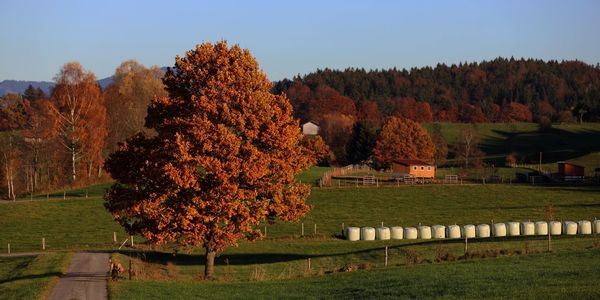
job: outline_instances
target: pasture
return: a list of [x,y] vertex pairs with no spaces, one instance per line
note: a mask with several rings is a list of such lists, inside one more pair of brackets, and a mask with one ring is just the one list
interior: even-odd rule
[[[302,286],[309,284],[315,288],[307,297],[348,295],[357,297],[385,288],[384,282],[395,288],[389,297],[436,297],[443,292],[454,297],[478,298],[486,279],[501,280],[495,269],[512,270],[514,276],[495,285],[493,295],[514,295],[518,291],[528,293],[527,284],[517,283],[526,280],[542,289],[545,283],[557,281],[564,274],[569,274],[565,283],[557,286],[563,291],[573,291],[571,283],[591,266],[598,267],[598,236],[554,237],[552,254],[545,253],[547,243],[544,237],[472,239],[468,249],[476,256],[460,259],[465,254],[462,240],[416,240],[348,242],[339,238],[342,222],[346,226],[400,225],[486,223],[545,219],[544,208],[551,203],[557,208],[556,219],[570,220],[593,219],[600,215],[600,190],[596,187],[557,187],[522,185],[426,185],[377,188],[314,188],[308,200],[314,209],[302,221],[267,225],[268,238],[255,242],[242,242],[236,247],[230,247],[216,258],[216,282],[200,282],[203,266],[202,249],[187,249],[171,246],[158,249],[142,244],[117,250],[119,245],[112,243],[112,232],[117,230],[120,242],[125,235],[104,209],[99,194],[64,200],[49,200],[20,201],[0,205],[1,224],[5,229],[0,234],[0,252],[6,253],[6,245],[10,239],[13,252],[40,251],[40,236],[47,236],[48,251],[67,252],[84,249],[102,249],[114,251],[113,257],[127,265],[128,259],[132,260],[136,274],[133,281],[121,281],[110,285],[112,298],[127,297],[138,299],[167,292],[183,299],[193,294],[208,293],[216,298],[225,298],[231,295],[220,291],[224,285],[239,288],[238,296],[267,297],[276,295],[278,289],[290,290],[290,296],[302,297]],[[12,258],[2,258],[14,266],[22,266],[23,272],[31,272],[29,267]],[[352,265],[360,270],[343,275],[339,270]],[[545,279],[529,279],[535,272],[547,271]],[[389,265],[384,267],[385,247],[389,248]],[[583,288],[581,296],[593,296],[595,291]],[[516,290],[503,294],[503,288],[514,284]],[[580,284],[587,287],[595,280],[591,277]],[[473,270],[482,270],[483,277],[472,275]],[[475,286],[465,285],[464,281],[475,282]],[[438,262],[441,253],[449,256]],[[302,223],[306,234],[301,236]],[[306,264],[311,258],[311,270]]]

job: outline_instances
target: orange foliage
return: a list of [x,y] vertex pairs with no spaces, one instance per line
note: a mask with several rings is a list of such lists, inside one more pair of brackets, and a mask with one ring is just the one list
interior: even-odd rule
[[311,164],[327,164],[335,158],[329,146],[325,142],[321,136],[317,135],[315,136],[304,136],[302,142],[303,146],[309,151],[309,154],[312,159]]
[[109,157],[105,165],[116,182],[106,194],[106,207],[129,233],[137,233],[157,244],[176,242],[185,246],[203,246],[206,250],[205,277],[212,277],[216,252],[236,243],[241,238],[253,240],[262,236],[257,225],[265,221],[273,222],[277,219],[288,221],[296,220],[309,211],[310,207],[304,202],[310,191],[310,185],[295,183],[295,175],[308,166],[311,160],[301,142],[302,137],[297,120],[292,117],[292,107],[284,96],[270,94],[271,84],[250,53],[236,45],[230,48],[225,41],[214,44],[205,43],[187,52],[184,58],[177,57],[174,69],[166,72],[164,80],[169,97],[155,97],[148,109],[146,127],[154,129],[158,136],[150,137],[139,134],[131,138]]
[[435,147],[427,131],[417,123],[406,118],[392,117],[385,122],[377,140],[376,145],[373,151],[374,159],[377,164],[382,167],[389,167],[394,160],[401,159],[420,159],[428,161],[433,161],[435,153]]
[[470,123],[483,123],[487,122],[487,119],[480,106],[477,105],[465,104],[462,107],[461,115],[461,119],[463,122]]
[[377,105],[377,103],[373,101],[363,101],[359,107],[358,112],[358,120],[364,120],[368,121],[372,124],[380,124],[382,120],[382,117]]
[[524,105],[517,102],[510,102],[502,106],[501,119],[505,122],[532,122],[532,114],[528,107]]
[[433,120],[433,116],[431,108],[428,102],[416,102],[416,100],[412,98],[403,98],[398,101],[396,110],[393,115],[402,117],[407,118],[416,122],[421,123],[431,122]]
[[82,158],[89,164],[88,175],[91,170],[91,163],[97,162],[99,167],[102,157],[102,151],[107,133],[106,124],[106,110],[100,88],[93,73],[86,71],[78,62],[70,62],[63,66],[56,78],[56,84],[51,97],[49,106],[53,120],[57,123],[55,134],[69,154],[70,158],[72,181],[76,180],[77,169],[76,164]]

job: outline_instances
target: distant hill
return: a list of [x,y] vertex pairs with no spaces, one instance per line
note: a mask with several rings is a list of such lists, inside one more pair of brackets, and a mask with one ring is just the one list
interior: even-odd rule
[[0,97],[8,93],[17,93],[21,94],[27,89],[30,84],[35,88],[39,88],[43,90],[45,94],[49,94],[55,83],[44,81],[23,81],[9,80],[5,80],[0,83]]
[[[25,81],[9,80],[5,80],[0,83],[0,96],[3,96],[8,93],[17,93],[21,94],[31,85],[35,88],[39,88],[43,90],[48,96],[54,86],[54,82],[42,81]],[[98,84],[104,89],[113,82],[112,76],[97,80]],[[168,67],[160,67],[165,73]]]

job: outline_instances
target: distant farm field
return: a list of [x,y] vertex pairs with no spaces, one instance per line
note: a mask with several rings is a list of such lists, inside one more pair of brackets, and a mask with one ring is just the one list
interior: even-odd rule
[[[514,153],[520,156],[521,163],[532,164],[538,163],[540,151],[544,162],[552,162],[570,160],[593,153],[600,152],[600,123],[568,124],[554,124],[551,129],[540,130],[538,125],[534,123],[484,123],[474,125],[481,139],[481,148],[486,154],[486,161],[500,166],[504,163],[506,155]],[[455,144],[460,136],[460,132],[466,128],[469,124],[449,123],[440,123],[442,133],[449,145]],[[435,123],[424,124],[425,128],[431,131]],[[454,155],[451,150],[450,156],[451,160]],[[599,166],[600,161],[595,161],[596,165]]]

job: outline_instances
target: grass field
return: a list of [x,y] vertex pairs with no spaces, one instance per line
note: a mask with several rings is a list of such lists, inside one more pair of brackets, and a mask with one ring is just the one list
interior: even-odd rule
[[[150,246],[142,245],[117,252],[112,256],[125,264],[132,259],[136,273],[135,280],[110,285],[112,299],[159,297],[191,298],[195,295],[208,295],[212,298],[273,298],[279,295],[301,298],[346,297],[358,298],[441,297],[452,298],[511,297],[521,295],[525,298],[569,295],[594,298],[599,294],[593,287],[599,283],[596,269],[600,266],[599,236],[557,237],[553,239],[553,254],[545,253],[546,245],[545,237],[472,239],[468,248],[476,256],[463,261],[464,246],[461,240],[413,240],[361,242],[348,242],[338,238],[342,223],[346,226],[379,226],[383,221],[385,225],[416,226],[420,224],[471,224],[545,219],[544,208],[551,203],[557,208],[556,219],[569,220],[593,219],[600,216],[600,187],[585,187],[514,185],[427,185],[378,188],[314,188],[308,200],[314,209],[300,222],[268,225],[268,239],[252,243],[242,241],[238,247],[230,247],[216,258],[216,282],[202,282],[198,280],[203,268],[203,256],[200,249],[177,249],[177,255],[173,255],[173,247],[154,249]],[[0,204],[0,252],[6,252],[6,244],[10,242],[12,252],[41,251],[41,237],[46,237],[48,250],[115,249],[119,246],[112,243],[112,231],[118,232],[121,241],[125,234],[105,210],[100,196],[106,184],[88,188],[89,199],[85,199],[85,189],[67,193],[72,199],[21,201]],[[14,270],[23,270],[24,274],[40,274],[31,262],[45,255],[34,259],[2,258],[3,269],[0,273],[2,288],[16,284],[39,285],[39,292],[53,279],[37,284],[38,277],[8,281]],[[302,175],[303,183],[319,177],[327,168],[321,168]],[[345,266],[358,266],[359,271],[346,274],[338,271]],[[389,248],[389,267],[384,268],[384,247]],[[450,258],[435,262],[445,252]],[[311,258],[311,271],[307,270],[307,258]],[[299,236],[303,222],[306,236]],[[551,283],[551,289],[541,291]]]
[[49,254],[30,256],[10,257],[0,257],[0,299],[36,299],[41,298],[49,292],[49,288],[57,281],[59,276],[66,270],[70,256],[68,253],[49,253]]
[[[486,162],[495,164],[499,167],[503,165],[507,154],[514,152],[521,156],[522,163],[535,164],[539,161],[539,152],[542,152],[542,162],[551,162],[571,160],[593,153],[600,152],[600,124],[594,123],[554,125],[551,129],[540,131],[538,125],[534,123],[486,123],[474,125],[481,138],[481,148],[486,154]],[[442,133],[449,145],[455,144],[462,130],[469,125],[454,123],[441,123]],[[433,123],[423,125],[430,131],[433,127]],[[454,156],[451,152],[450,159]]]
[[330,275],[290,280],[280,280],[260,282],[223,283],[190,282],[124,281],[110,285],[111,299],[179,298],[186,299],[201,297],[216,299],[279,298],[301,299],[346,298],[374,299],[389,298],[412,298],[427,299],[432,298],[457,299],[471,298],[484,299],[555,299],[567,297],[577,299],[591,299],[600,297],[600,291],[597,287],[600,282],[600,251],[596,249],[567,253],[544,254],[436,264],[424,264],[347,273],[335,273]]

